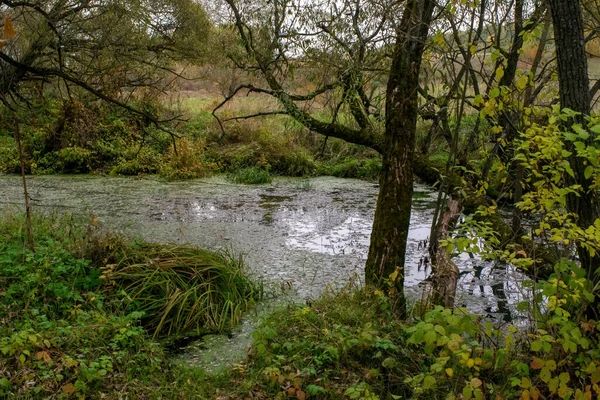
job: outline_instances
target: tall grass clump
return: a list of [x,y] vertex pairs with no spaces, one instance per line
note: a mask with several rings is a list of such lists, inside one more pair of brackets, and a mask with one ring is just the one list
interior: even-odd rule
[[272,182],[272,177],[270,173],[266,170],[255,167],[247,167],[235,171],[228,176],[230,180],[235,183],[248,184],[266,184]]
[[224,251],[216,253],[200,249],[181,246],[148,244],[144,244],[110,267],[105,276],[125,291],[130,308],[143,312],[146,316],[143,320],[144,326],[153,332],[154,336],[177,335],[188,333],[200,334],[210,331],[221,331],[230,329],[239,323],[243,312],[247,310],[262,296],[262,286],[252,281],[245,275],[243,259]]

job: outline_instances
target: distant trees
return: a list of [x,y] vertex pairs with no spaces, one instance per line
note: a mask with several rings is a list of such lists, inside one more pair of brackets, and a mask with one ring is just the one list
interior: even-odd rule
[[5,39],[0,52],[0,100],[5,106],[12,107],[18,103],[29,102],[41,93],[52,93],[61,97],[77,97],[72,91],[77,90],[116,105],[155,123],[160,122],[158,117],[140,107],[135,107],[131,101],[142,88],[159,89],[164,86],[165,72],[175,73],[174,62],[197,61],[205,54],[205,41],[210,29],[210,23],[201,7],[192,0],[137,0],[124,2],[117,0],[35,0],[17,1],[7,0],[0,3],[0,13],[4,18],[4,31],[9,23],[14,35]]

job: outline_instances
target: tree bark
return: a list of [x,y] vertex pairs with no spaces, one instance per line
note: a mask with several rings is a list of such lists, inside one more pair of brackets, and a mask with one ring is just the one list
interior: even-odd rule
[[386,109],[386,123],[382,149],[382,169],[379,181],[380,189],[375,215],[368,257],[365,269],[365,278],[367,283],[382,287],[390,274],[399,269],[399,277],[395,281],[396,291],[399,295],[397,312],[403,317],[406,311],[403,287],[404,283],[404,264],[412,201],[416,122],[418,114],[418,80],[422,57],[434,8],[434,0],[410,0],[406,5],[397,36],[387,88]]
[[[581,114],[565,122],[565,128],[570,130],[571,124],[579,123],[586,127],[585,117],[591,113],[591,102],[581,4],[579,0],[547,0],[551,11],[553,23],[557,57],[561,109],[568,108]],[[567,209],[578,216],[577,225],[583,229],[588,229],[600,215],[599,208],[600,203],[596,189],[589,189],[593,183],[591,179],[586,179],[584,173],[586,166],[583,158],[577,157],[577,153],[570,144],[573,155],[568,159],[574,172],[574,178],[566,183],[582,185],[582,195],[570,195],[567,199]],[[600,256],[592,257],[585,248],[578,246],[577,250],[582,267],[586,269],[588,279],[596,284],[599,280],[596,270],[600,265]],[[599,295],[585,312],[586,316],[590,318],[598,318],[598,308],[600,304]],[[592,145],[595,136],[590,131],[590,137],[587,142]]]
[[448,254],[445,247],[440,246],[440,242],[448,238],[451,230],[455,227],[462,208],[462,201],[455,199],[449,198],[447,202],[447,206],[440,218],[436,232],[436,238],[430,241],[435,244],[431,249],[432,281],[432,293],[431,300],[433,305],[441,305],[447,308],[454,308],[457,281],[459,272],[457,265],[452,262],[451,258]]

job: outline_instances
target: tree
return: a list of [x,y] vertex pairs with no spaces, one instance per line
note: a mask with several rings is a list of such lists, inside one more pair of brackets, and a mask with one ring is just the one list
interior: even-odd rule
[[[587,126],[586,117],[590,115],[591,109],[591,95],[587,62],[581,4],[579,0],[548,0],[548,4],[551,10],[556,47],[560,93],[560,104],[563,109],[569,109],[578,113],[563,124],[563,128],[568,130],[577,124],[581,127]],[[577,225],[584,230],[593,226],[595,221],[600,217],[600,201],[597,190],[593,185],[593,177],[585,175],[587,166],[584,158],[578,156],[576,151],[571,147],[569,161],[574,174],[568,183],[581,186],[581,195],[575,194],[568,195],[567,210],[577,215]],[[588,249],[578,245],[577,250],[582,267],[587,271],[587,277],[595,284],[600,282],[598,271],[600,264],[600,255],[590,253]],[[597,296],[595,301],[587,311],[587,316],[591,318],[598,318],[598,308],[600,301]],[[592,132],[585,141],[588,146],[593,145],[595,139]]]
[[137,90],[150,87],[159,88],[166,72],[175,73],[174,61],[198,61],[203,54],[201,45],[209,32],[210,24],[201,7],[190,0],[138,0],[126,2],[115,0],[88,0],[84,1],[42,0],[15,1],[7,0],[0,3],[0,13],[5,15],[4,28],[8,23],[15,36],[4,41],[0,53],[0,101],[10,107],[20,101],[28,102],[37,94],[60,93],[69,98],[73,97],[72,90],[79,89],[140,116],[152,123],[159,124],[160,118],[152,113],[132,105]]
[[[0,103],[11,112],[0,110],[4,115],[11,114],[9,121],[2,121],[13,133],[17,143],[25,198],[29,247],[34,250],[22,136],[19,120],[19,112],[23,105],[31,108],[39,98],[52,97],[66,101],[68,111],[86,94],[114,105],[143,119],[145,124],[154,123],[160,130],[161,118],[152,110],[131,104],[136,100],[136,92],[141,88],[152,88],[158,91],[166,72],[175,73],[173,66],[175,61],[199,60],[201,43],[211,27],[201,7],[190,0],[144,0],[125,2],[114,0],[91,0],[81,1],[59,0],[40,0],[20,1],[0,0],[0,16],[4,16],[2,28],[3,37],[0,41]],[[52,140],[52,146],[58,146],[61,140]]]
[[[381,287],[389,276],[395,272],[394,284],[399,296],[399,313],[405,313],[405,302],[403,294],[404,274],[404,262],[412,202],[415,136],[418,109],[419,72],[435,4],[433,0],[409,0],[402,2],[381,2],[357,0],[347,0],[340,4],[334,1],[316,1],[306,6],[289,0],[273,0],[258,4],[226,0],[233,15],[234,24],[242,42],[247,59],[235,62],[246,69],[259,71],[268,88],[245,85],[238,87],[217,109],[242,90],[267,94],[279,99],[280,109],[261,114],[287,114],[312,131],[375,149],[382,155],[382,170],[379,181],[380,187],[365,274],[367,282]],[[320,75],[319,87],[310,93],[294,94],[285,80],[286,72],[299,65],[309,68],[316,66],[327,73]],[[303,104],[325,93],[332,93],[337,103],[326,120],[313,116]],[[386,81],[385,100],[385,115],[375,106],[378,96],[382,96],[381,84]],[[351,118],[351,122],[342,122],[341,114]]]

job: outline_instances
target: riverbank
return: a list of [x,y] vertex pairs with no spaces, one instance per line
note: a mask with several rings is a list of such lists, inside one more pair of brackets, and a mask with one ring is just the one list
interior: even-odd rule
[[262,297],[262,286],[246,278],[241,259],[222,253],[214,253],[188,247],[150,244],[125,238],[102,230],[95,216],[86,221],[74,217],[36,214],[33,220],[33,243],[28,243],[24,218],[3,213],[0,223],[0,373],[0,397],[33,398],[120,398],[127,397],[206,398],[210,396],[195,384],[204,373],[190,368],[179,368],[170,362],[163,341],[183,335],[199,335],[230,330],[240,322],[243,313]]
[[[374,180],[378,177],[382,161],[376,152],[365,147],[348,144],[338,139],[324,139],[286,118],[278,116],[260,121],[247,121],[230,126],[225,134],[211,114],[210,104],[204,104],[199,108],[193,98],[182,110],[188,118],[175,124],[171,134],[152,126],[142,126],[136,118],[122,114],[111,108],[86,108],[82,103],[62,104],[50,102],[34,114],[25,116],[24,120],[36,121],[37,124],[22,124],[23,165],[27,173],[35,175],[92,173],[116,176],[136,176],[156,174],[170,180],[200,178],[223,173],[229,175],[232,181],[246,183],[265,183],[275,176],[308,177],[326,175]],[[21,168],[18,147],[12,131],[0,126],[0,173],[21,173]],[[94,122],[82,124],[86,118]]]
[[[0,222],[0,288],[0,394],[12,398],[76,398],[237,399],[389,399],[412,398],[421,399],[548,398],[552,397],[586,399],[600,392],[600,324],[594,321],[571,320],[568,310],[558,304],[559,293],[552,293],[552,281],[541,288],[550,298],[547,312],[539,315],[526,334],[511,325],[496,327],[464,308],[446,310],[415,303],[407,320],[398,320],[393,311],[394,291],[376,290],[353,283],[336,290],[325,290],[317,299],[282,306],[263,318],[253,337],[248,357],[214,375],[184,363],[174,364],[166,352],[164,339],[176,331],[157,327],[151,305],[143,311],[143,302],[131,298],[136,292],[118,274],[145,269],[167,268],[169,253],[180,264],[185,257],[204,260],[193,265],[224,264],[236,271],[240,267],[221,255],[177,247],[125,242],[120,237],[100,231],[95,216],[84,223],[73,217],[43,217],[39,214],[34,217],[34,251],[26,247],[24,219],[7,214]],[[559,294],[573,304],[579,291],[573,279]],[[216,294],[234,291],[230,283],[210,291]],[[159,320],[179,325],[184,319],[166,317]],[[235,291],[254,286],[242,280]],[[230,315],[235,308],[225,305],[224,314]],[[175,296],[170,296],[164,304],[169,308]],[[210,324],[209,318],[202,321],[202,326]]]

